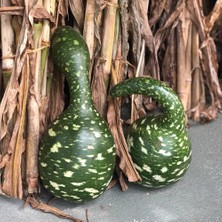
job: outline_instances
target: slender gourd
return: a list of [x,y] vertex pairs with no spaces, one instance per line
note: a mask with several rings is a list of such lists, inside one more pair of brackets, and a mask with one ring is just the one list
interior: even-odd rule
[[145,187],[151,187],[158,188],[175,182],[181,179],[189,167],[191,159],[191,145],[185,126],[185,118],[183,106],[178,96],[172,89],[161,82],[147,77],[140,77],[136,78],[132,78],[116,85],[111,90],[111,96],[124,96],[134,94],[142,94],[151,97],[162,106],[163,113],[144,117],[137,120],[130,126],[127,140],[130,152],[134,163],[142,179],[139,184]]
[[70,103],[67,109],[53,122],[50,125],[42,140],[39,155],[39,164],[40,176],[44,187],[57,197],[76,202],[88,201],[97,197],[105,191],[112,177],[115,163],[115,153],[114,142],[108,127],[94,107],[88,78],[89,62],[89,54],[87,46],[81,35],[68,26],[57,27],[51,41],[51,53],[54,64],[65,76],[68,82],[70,91]]

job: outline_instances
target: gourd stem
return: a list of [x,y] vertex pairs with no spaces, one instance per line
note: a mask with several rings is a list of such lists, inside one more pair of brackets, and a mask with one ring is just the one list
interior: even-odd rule
[[163,116],[162,121],[167,123],[168,122],[171,124],[176,124],[180,126],[182,128],[184,128],[185,120],[184,110],[181,102],[178,96],[171,88],[167,86],[163,83],[157,80],[145,77],[138,77],[136,78],[132,78],[120,83],[120,84],[114,86],[110,92],[111,96],[124,96],[134,94],[140,94],[151,97],[162,106],[164,115]]

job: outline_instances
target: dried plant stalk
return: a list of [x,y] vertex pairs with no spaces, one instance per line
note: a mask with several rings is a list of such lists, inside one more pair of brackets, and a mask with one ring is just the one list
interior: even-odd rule
[[167,42],[167,48],[164,57],[162,71],[163,81],[165,81],[175,92],[176,90],[177,70],[176,63],[177,65],[176,55],[176,51],[177,45],[175,44],[176,42],[175,28],[173,28],[170,33],[169,38]]
[[[92,85],[93,97],[95,105],[99,113],[106,119],[107,107],[107,91],[109,86],[110,78],[111,66],[113,53],[113,49],[115,37],[116,25],[116,21],[117,5],[118,1],[116,0],[112,0],[108,2],[107,1],[104,14],[103,29],[102,37],[101,54],[101,58],[97,59],[95,63],[94,69],[94,73],[92,81]],[[100,36],[97,36],[97,39],[100,40]],[[96,28],[98,32],[98,24]]]
[[[14,67],[14,54],[15,50],[13,46],[14,46],[15,41],[13,28],[12,25],[12,16],[10,15],[1,15],[1,38],[2,46],[1,45],[2,52],[2,63],[3,81],[4,87],[5,89],[7,85],[13,69]],[[11,5],[11,1],[9,0],[2,0],[1,3],[1,7],[4,6],[9,6]]]
[[[27,63],[24,67],[22,74],[22,81],[20,89],[20,101],[21,106],[20,109],[20,113],[19,111],[21,118],[17,118],[17,121],[19,121],[19,127],[17,135],[17,141],[16,139],[15,149],[13,153],[13,157],[12,176],[12,196],[22,199],[24,190],[23,191],[22,176],[22,170],[21,166],[23,153],[25,152],[25,148],[26,140],[24,139],[24,135],[26,135],[26,109],[28,98],[29,78],[29,72],[30,74],[29,66],[29,62],[27,59]],[[16,128],[16,123],[15,126]]]
[[111,66],[113,52],[114,40],[115,36],[116,20],[116,13],[118,5],[118,1],[116,0],[110,0],[105,9],[104,21],[103,26],[102,49],[101,47],[101,56],[104,60],[105,61],[103,66],[104,76],[104,80],[106,88],[108,88],[110,78]]
[[26,203],[30,204],[31,207],[35,209],[40,210],[44,212],[53,214],[63,219],[66,219],[75,222],[82,222],[82,220],[81,220],[63,212],[57,208],[44,203],[41,201],[35,200],[37,199],[29,195],[26,200]]
[[214,26],[215,22],[218,21],[220,16],[221,16],[222,4],[222,0],[217,0],[215,4],[213,9],[208,16],[204,18],[206,25],[206,29],[209,33],[211,31]]
[[186,94],[184,87],[186,80],[184,76],[184,74],[186,70],[186,62],[185,46],[183,36],[183,34],[182,25],[180,21],[177,27],[177,92],[180,97],[184,107],[186,110],[187,101],[185,100]]
[[[112,133],[115,143],[117,155],[119,156],[120,160],[119,166],[118,166],[121,170],[127,177],[129,181],[133,182],[137,181],[141,179],[134,165],[131,157],[129,153],[127,144],[124,136],[120,112],[122,99],[120,98],[116,98],[109,101],[107,114],[107,118],[109,125],[110,129]],[[119,58],[121,58],[121,39],[120,35],[117,42],[117,46],[115,58],[116,58],[114,64],[112,68],[112,84],[116,84],[124,80],[125,77],[124,72],[124,65]],[[123,177],[122,173],[117,170],[117,172],[119,175],[119,181],[121,186],[124,191],[128,188]]]
[[[94,23],[95,13],[95,1],[93,0],[88,0],[86,4],[85,17],[83,33],[83,36],[87,44],[89,49],[90,57],[91,61],[92,61],[94,50],[94,43],[95,39],[94,34],[95,30],[94,32],[95,27]],[[91,75],[89,78],[91,79]]]
[[200,103],[201,89],[200,70],[199,51],[199,37],[196,26],[193,23],[192,30],[192,60],[193,79],[192,84],[192,102],[191,100],[192,116],[193,120],[197,122],[200,120]]
[[201,11],[198,0],[196,0],[192,2],[189,2],[188,6],[192,16],[196,23],[198,28],[198,33],[202,44],[201,48],[202,52],[203,53],[201,59],[202,57],[201,63],[204,73],[206,77],[207,85],[212,93],[211,92],[212,102],[214,104],[219,105],[219,99],[218,97],[222,96],[222,93],[220,88],[217,74],[218,66],[216,55],[216,50],[215,45],[212,39],[206,31],[203,21],[203,17]]
[[69,0],[69,5],[73,15],[74,15],[75,18],[79,28],[80,28],[81,32],[83,30],[84,24],[84,15],[83,0]]
[[[15,66],[12,73],[10,80],[3,97],[0,108],[0,129],[2,146],[1,149],[3,152],[3,156],[0,162],[0,166],[3,160],[4,173],[1,177],[1,181],[2,191],[9,196],[20,197],[22,196],[20,185],[21,185],[21,169],[19,164],[21,159],[22,151],[22,147],[20,147],[23,136],[22,129],[22,122],[20,127],[21,115],[17,115],[23,107],[21,103],[24,100],[18,99],[18,94],[20,90],[19,81],[26,59],[26,53],[25,53],[27,42],[27,20],[23,19],[22,30],[20,35],[19,42],[16,52],[15,61]],[[17,137],[19,131],[21,137]],[[15,170],[13,176],[13,169]],[[20,110],[17,109],[19,106]],[[18,173],[18,175],[15,174]]]
[[186,43],[185,41],[185,59],[186,57],[185,63],[186,61],[185,68],[186,66],[185,75],[185,79],[186,77],[185,84],[185,93],[184,104],[186,104],[185,110],[187,113],[188,116],[189,114],[190,106],[190,102],[191,94],[190,96],[191,90],[191,85],[192,79],[191,75],[192,71],[192,56],[191,52],[192,44],[192,23],[190,17],[189,11],[186,8],[185,10],[185,19],[186,19],[185,23],[187,31],[187,39],[185,39]]
[[[27,130],[28,128],[27,137],[26,162],[26,180],[28,193],[34,193],[38,192],[38,176],[39,178],[38,169],[38,164],[37,160],[38,156],[38,152],[40,136],[40,125],[39,121],[40,117],[39,109],[40,99],[40,88],[41,76],[40,71],[41,55],[41,51],[37,50],[40,46],[41,42],[42,24],[40,23],[35,24],[33,25],[34,35],[34,50],[38,51],[29,55],[32,59],[31,64],[30,88],[29,94],[28,109],[28,115]],[[34,70],[34,72],[31,71]]]

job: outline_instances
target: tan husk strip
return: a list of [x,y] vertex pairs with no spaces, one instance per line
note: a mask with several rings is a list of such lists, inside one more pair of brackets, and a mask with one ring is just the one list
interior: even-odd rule
[[72,13],[74,16],[77,23],[78,27],[81,31],[83,30],[84,22],[84,15],[83,0],[68,0],[70,9],[71,9]]
[[[1,45],[2,53],[2,68],[3,82],[4,88],[6,88],[14,66],[14,51],[15,53],[14,45],[15,41],[13,28],[11,23],[12,21],[12,16],[10,15],[1,15],[1,37],[2,47]],[[1,6],[9,6],[11,5],[11,1],[9,0],[2,0],[1,2]]]
[[210,92],[210,94],[212,101],[209,109],[203,112],[203,115],[201,114],[204,119],[209,120],[215,119],[217,115],[217,110],[222,108],[221,107],[221,102],[222,92],[220,87],[217,73],[218,71],[218,64],[216,56],[216,50],[215,45],[212,38],[209,37],[209,33],[206,32],[205,24],[203,23],[203,19],[204,19],[201,13],[201,9],[199,5],[200,5],[198,0],[193,0],[195,1],[188,1],[188,8],[192,17],[193,20],[197,26],[197,28],[200,40],[202,56],[200,61],[201,63],[201,67],[203,71],[203,74]]
[[201,83],[200,76],[201,74],[199,56],[199,38],[196,26],[193,23],[192,30],[192,60],[192,65],[193,75],[192,88],[191,109],[193,110],[192,112],[192,116],[193,120],[197,122],[200,120],[201,98]]
[[[136,170],[131,157],[129,153],[126,141],[124,137],[124,136],[120,114],[122,98],[117,98],[115,99],[111,99],[109,100],[107,116],[107,120],[115,142],[116,150],[117,154],[120,159],[119,168],[121,169],[120,173],[119,170],[116,171],[119,177],[119,181],[122,188],[122,190],[126,190],[128,187],[126,184],[122,174],[121,171],[126,175],[129,181],[133,182],[137,181],[141,179],[137,171]],[[112,80],[113,84],[116,84],[124,80],[124,65],[119,58],[121,58],[121,39],[119,36],[117,43],[116,55],[115,57],[116,59],[112,68]]]
[[215,22],[218,21],[220,16],[221,16],[222,4],[222,0],[217,0],[215,4],[213,9],[208,16],[204,18],[206,25],[206,29],[209,33],[211,31],[214,26]]
[[[96,49],[99,45],[99,48],[95,50],[96,55],[99,49],[100,51],[100,57],[96,58],[94,66],[94,72],[92,78],[92,93],[95,105],[98,111],[104,119],[106,119],[107,107],[107,93],[109,85],[110,79],[111,65],[113,53],[113,49],[115,37],[116,29],[116,14],[118,6],[118,0],[113,0],[106,3],[105,8],[102,8],[103,12],[104,19],[101,21],[101,14],[97,14],[95,30],[96,34],[97,44]],[[100,35],[100,25],[103,25],[103,28],[101,36]],[[100,40],[101,42],[101,49],[100,46]],[[95,6],[98,7],[98,4]]]
[[[88,46],[90,55],[90,56],[91,61],[93,56],[94,50],[94,44],[95,40],[94,33],[94,28],[95,8],[95,1],[93,0],[88,0],[86,3],[85,21],[84,23],[83,36]],[[91,76],[89,76],[89,79],[91,79]]]

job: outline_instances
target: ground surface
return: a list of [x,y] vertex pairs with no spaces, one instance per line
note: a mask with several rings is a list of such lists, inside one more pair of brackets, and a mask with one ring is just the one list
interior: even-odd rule
[[[68,213],[85,221],[86,221],[86,209],[88,213],[89,222],[222,222],[222,114],[217,120],[207,125],[192,124],[188,131],[192,142],[193,152],[193,156],[192,163],[188,171],[182,180],[174,185],[163,189],[155,190],[147,190],[133,184],[130,184],[127,192],[122,192],[118,186],[108,191],[95,201],[84,204],[78,205],[59,200],[54,200],[53,205]],[[22,208],[23,202],[6,197],[0,196],[0,222],[64,222],[69,220],[63,220],[52,215],[33,210],[30,207]]]

